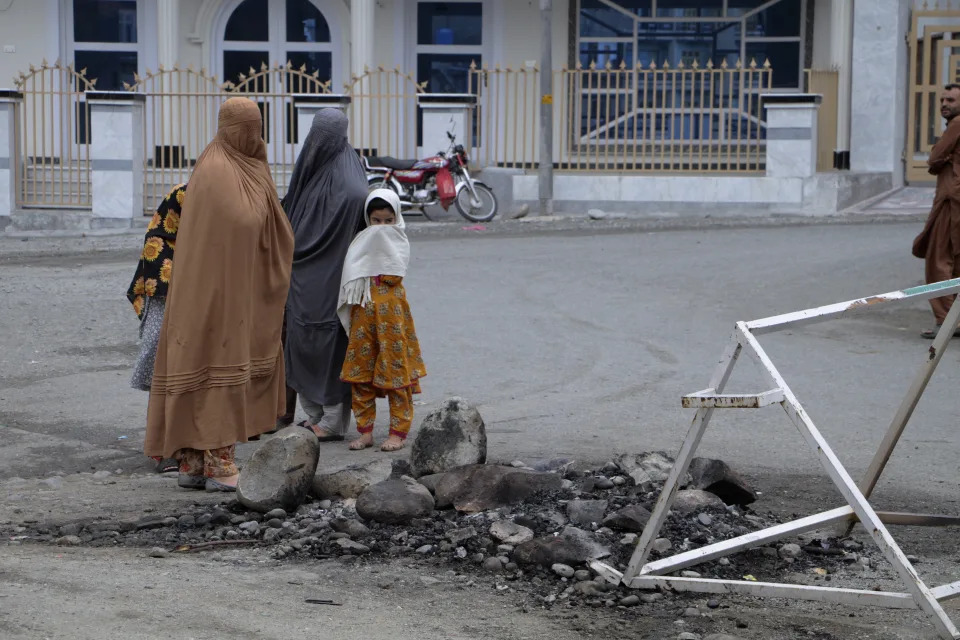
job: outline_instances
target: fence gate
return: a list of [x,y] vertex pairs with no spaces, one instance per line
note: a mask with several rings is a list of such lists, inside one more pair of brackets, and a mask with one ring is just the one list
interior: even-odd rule
[[176,68],[148,72],[126,88],[146,96],[144,137],[145,165],[144,211],[150,213],[164,195],[176,184],[187,181],[199,156],[216,133],[219,107],[226,99],[236,96],[248,97],[258,104],[263,118],[263,137],[267,145],[268,161],[279,192],[285,193],[295,160],[295,149],[298,133],[292,95],[330,93],[329,83],[320,82],[316,73],[308,74],[304,68],[293,68],[289,61],[286,65],[262,66],[259,71],[252,69],[240,78],[240,84],[222,83],[202,70]]
[[203,70],[183,69],[175,67],[171,69],[160,68],[156,73],[148,71],[144,77],[137,76],[134,84],[126,88],[145,95],[144,158],[144,211],[151,212],[161,199],[174,185],[187,181],[197,159],[217,130],[217,112],[225,94],[219,82]]
[[[766,125],[761,109],[761,96],[773,89],[771,62],[751,60],[746,62],[708,64],[646,65],[578,65],[553,71],[554,153],[556,167],[562,171],[583,172],[758,173],[764,171]],[[538,163],[540,93],[538,68],[479,68],[471,66],[469,90],[478,97],[479,143],[478,162],[483,166],[531,168]]]
[[297,117],[294,104],[294,94],[330,94],[330,82],[319,81],[318,72],[308,73],[305,65],[295,69],[289,61],[284,65],[269,67],[263,64],[258,72],[251,68],[246,76],[242,74],[240,84],[227,83],[225,87],[230,97],[239,95],[249,98],[258,104],[263,118],[263,138],[266,143],[268,160],[274,179],[280,194],[285,194],[296,159],[296,145],[298,138]]
[[401,72],[399,68],[389,69],[379,67],[375,69],[368,69],[359,77],[355,76],[345,86],[346,92],[351,98],[349,117],[349,138],[353,147],[367,155],[390,156],[405,158],[417,157],[419,126],[417,96],[425,92],[427,82],[417,83],[411,74]]
[[89,140],[90,132],[85,92],[94,89],[96,80],[87,78],[85,69],[77,70],[57,62],[51,65],[44,61],[38,68],[31,65],[27,73],[21,73],[15,80],[16,88],[24,94],[24,106],[22,111],[21,142],[23,166],[18,197],[19,205],[24,207],[67,208],[88,208],[92,206]]
[[944,123],[939,114],[939,94],[944,84],[960,82],[960,9],[936,9],[932,10],[922,9],[913,11],[909,38],[909,73],[906,166],[907,182],[928,182],[932,179],[927,170],[926,162],[932,147],[944,129]]

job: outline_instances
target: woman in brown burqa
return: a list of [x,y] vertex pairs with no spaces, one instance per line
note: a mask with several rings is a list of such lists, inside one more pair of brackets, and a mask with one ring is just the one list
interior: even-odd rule
[[190,179],[190,198],[185,201],[177,242],[175,276],[168,293],[149,400],[145,452],[149,456],[175,457],[179,462],[179,486],[220,492],[235,490],[238,470],[234,463],[235,444],[274,429],[276,420],[285,410],[285,382],[281,338],[283,311],[288,291],[293,249],[293,236],[268,168],[260,113],[255,103],[245,98],[231,98],[221,105],[217,135],[202,153]]

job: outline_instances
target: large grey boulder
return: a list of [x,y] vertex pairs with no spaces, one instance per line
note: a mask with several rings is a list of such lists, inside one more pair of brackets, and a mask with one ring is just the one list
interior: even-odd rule
[[264,513],[280,507],[292,511],[306,500],[317,466],[319,454],[319,444],[316,436],[304,429],[286,429],[260,446],[251,457],[240,473],[237,488],[237,497],[240,503],[252,510]]
[[431,475],[421,476],[417,478],[418,482],[419,482],[430,490],[431,494],[435,494],[436,488],[437,485],[442,478],[444,474],[429,474]]
[[[653,490],[655,484],[661,484],[665,482],[674,464],[674,459],[662,452],[646,452],[638,454],[622,454],[615,459],[616,464],[622,472],[630,476],[638,487],[645,491]],[[681,486],[687,486],[690,482],[690,477],[687,473],[681,480]]]
[[692,487],[710,492],[721,498],[726,504],[744,506],[757,501],[757,495],[742,476],[720,460],[704,458],[694,458],[690,464],[689,471],[692,481]]
[[554,473],[542,473],[498,465],[488,465],[478,464],[456,468],[444,474],[435,487],[436,505],[438,509],[452,506],[460,512],[475,513],[525,501],[534,494],[543,491],[556,491],[561,488],[562,478]]
[[319,499],[348,498],[357,498],[365,489],[374,484],[384,481],[391,476],[392,469],[391,460],[386,457],[366,463],[353,465],[331,473],[318,473],[313,480],[311,491],[311,495]]
[[518,564],[535,565],[550,567],[558,563],[573,566],[578,566],[590,560],[599,559],[610,555],[610,551],[596,540],[587,532],[572,526],[568,526],[557,536],[550,535],[534,539],[519,545],[514,549],[513,558]]
[[641,533],[649,520],[651,513],[647,509],[640,505],[629,505],[606,517],[603,521],[603,525],[615,530],[636,533]]
[[430,514],[434,507],[434,500],[428,489],[410,477],[391,479],[372,485],[363,491],[357,500],[356,505],[357,514],[364,519],[387,524],[403,524]]
[[534,533],[531,529],[507,520],[501,520],[493,523],[490,528],[489,533],[495,539],[504,544],[515,545],[530,541],[534,538]]
[[464,465],[485,463],[487,453],[487,442],[484,422],[478,410],[461,397],[452,397],[428,414],[421,423],[411,449],[410,460],[415,477],[444,472]]
[[717,496],[712,493],[696,489],[691,490],[681,490],[676,493],[674,500],[671,506],[671,510],[682,515],[688,515],[698,511],[713,509],[725,509],[725,503]]

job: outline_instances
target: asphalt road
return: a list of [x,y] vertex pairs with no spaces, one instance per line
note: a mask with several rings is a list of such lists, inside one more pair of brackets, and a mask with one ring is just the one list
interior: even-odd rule
[[[680,408],[680,395],[706,387],[714,363],[736,322],[902,288],[920,283],[923,264],[908,254],[918,223],[883,224],[723,228],[650,232],[635,228],[602,233],[585,228],[566,233],[485,234],[477,231],[413,237],[413,259],[406,283],[428,370],[419,412],[453,394],[478,404],[488,426],[490,457],[498,460],[558,456],[595,461],[621,451],[678,450],[693,413]],[[56,250],[4,261],[11,244],[0,247],[0,478],[107,468],[141,469],[146,395],[128,388],[129,369],[137,351],[137,321],[123,295],[134,268],[140,239],[133,236],[113,241],[105,253],[58,256]],[[761,341],[855,478],[866,465],[930,344],[917,336],[933,322],[925,303],[875,309],[860,316],[765,337]],[[947,351],[879,489],[958,498],[957,414],[960,350]],[[718,412],[700,450],[753,474],[819,475],[817,462],[778,406],[761,410]],[[729,390],[756,391],[765,388],[751,361],[742,360]],[[347,460],[350,454],[337,448],[329,457]]]

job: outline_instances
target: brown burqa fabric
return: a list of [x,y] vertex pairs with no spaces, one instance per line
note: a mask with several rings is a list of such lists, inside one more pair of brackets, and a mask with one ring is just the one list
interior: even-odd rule
[[[928,159],[929,172],[937,177],[935,196],[932,209],[924,228],[914,241],[912,253],[917,257],[925,259],[925,277],[927,284],[960,277],[960,117],[954,117],[949,122],[942,136],[933,148]],[[937,325],[942,324],[956,296],[946,296],[930,299],[930,303]]]
[[148,409],[145,455],[169,457],[180,448],[207,450],[228,446],[275,428],[276,418],[285,412],[285,385],[281,338],[283,311],[288,292],[293,250],[293,233],[281,206],[266,161],[266,148],[261,136],[261,115],[255,103],[245,98],[232,98],[221,105],[217,135],[202,153],[190,179],[190,197],[186,199],[176,249],[176,261],[160,337]]

